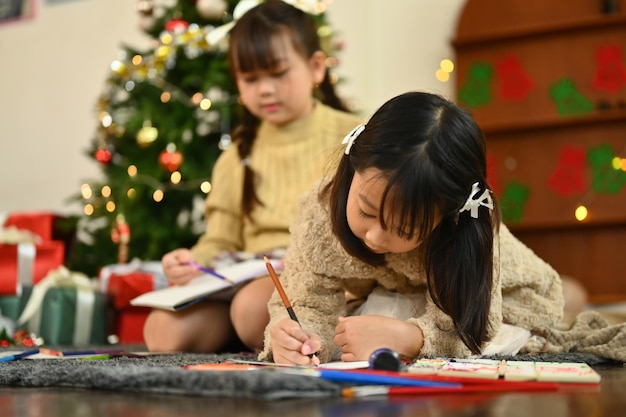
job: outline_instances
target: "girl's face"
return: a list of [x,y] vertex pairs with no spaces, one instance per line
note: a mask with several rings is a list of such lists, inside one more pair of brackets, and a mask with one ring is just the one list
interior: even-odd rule
[[380,176],[380,171],[374,168],[370,168],[360,173],[355,173],[351,185],[348,197],[346,212],[348,224],[351,230],[371,252],[379,254],[392,253],[403,253],[411,251],[419,246],[419,236],[415,236],[410,240],[404,237],[411,231],[398,230],[394,224],[389,222],[391,218],[388,212],[389,205],[385,204],[385,222],[388,230],[383,229],[380,223],[380,208],[383,193],[387,184],[387,180]]
[[324,53],[318,51],[311,58],[307,60],[295,50],[288,34],[281,33],[274,36],[273,42],[276,64],[272,69],[266,70],[259,69],[251,72],[242,72],[236,69],[235,74],[236,81],[242,102],[253,115],[260,119],[279,126],[286,124],[304,117],[313,110],[312,88],[323,81],[326,69]]

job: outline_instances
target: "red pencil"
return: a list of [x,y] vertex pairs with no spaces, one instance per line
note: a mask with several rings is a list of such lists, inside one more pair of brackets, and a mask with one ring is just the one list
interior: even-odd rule
[[559,389],[559,384],[553,383],[516,383],[512,384],[508,383],[486,383],[482,384],[465,385],[455,388],[437,387],[415,387],[383,386],[358,386],[342,389],[342,396],[347,397],[357,397],[381,395],[386,396],[417,395],[446,394],[455,393],[457,394],[474,393],[506,392],[509,391],[554,391]]

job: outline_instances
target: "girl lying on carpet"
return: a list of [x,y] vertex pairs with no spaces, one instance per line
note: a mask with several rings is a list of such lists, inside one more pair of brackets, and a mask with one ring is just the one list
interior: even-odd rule
[[[517,349],[530,338],[530,331],[556,325],[563,316],[563,289],[558,273],[522,243],[502,224],[498,205],[487,182],[485,143],[481,130],[468,113],[442,97],[428,93],[410,92],[391,99],[380,108],[365,125],[360,126],[344,139],[345,152],[333,177],[322,181],[300,199],[298,215],[291,228],[292,240],[287,252],[281,281],[302,326],[289,318],[280,298],[274,292],[269,305],[271,321],[265,332],[265,347],[258,358],[303,365],[340,359],[344,361],[366,360],[374,350],[384,347],[395,350],[404,358],[431,357],[466,357],[483,352],[498,333],[506,331],[505,341],[520,338]],[[346,291],[366,300],[353,312],[345,296]],[[499,354],[497,347],[489,352]]]

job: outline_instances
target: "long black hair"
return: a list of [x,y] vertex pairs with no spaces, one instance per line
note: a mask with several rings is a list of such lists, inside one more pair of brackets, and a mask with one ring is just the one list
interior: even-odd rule
[[[315,52],[322,50],[317,25],[312,16],[280,0],[268,0],[245,13],[237,22],[230,33],[228,56],[231,72],[235,77],[235,71],[248,72],[259,70],[273,70],[278,62],[273,40],[277,34],[288,34],[296,51],[307,60],[311,58]],[[238,152],[242,162],[246,160],[253,146],[260,120],[243,106],[239,125],[234,128],[232,135],[238,146]],[[256,193],[254,185],[255,173],[248,165],[244,164],[244,179],[242,205],[242,213],[253,221],[251,214],[256,204],[263,205]],[[316,89],[315,94],[322,102],[336,109],[348,112],[348,108],[338,96],[329,76],[327,68],[324,79]]]
[[429,293],[438,307],[452,318],[456,332],[467,347],[474,353],[479,353],[481,344],[487,340],[489,314],[493,276],[493,258],[494,236],[500,224],[500,213],[494,197],[492,212],[480,206],[477,219],[467,211],[460,212],[472,191],[472,185],[477,182],[482,190],[489,189],[486,178],[486,146],[482,132],[469,113],[439,95],[420,92],[409,92],[391,99],[376,111],[342,160],[333,179],[322,193],[330,193],[330,205],[333,230],[347,252],[368,264],[378,267],[385,264],[384,255],[372,253],[350,230],[346,216],[348,194],[354,174],[370,168],[376,168],[388,182],[381,202],[379,219],[385,231],[388,226],[384,215],[385,205],[389,205],[393,223],[399,230],[413,230],[412,238],[418,235],[421,242],[418,252],[425,266]]

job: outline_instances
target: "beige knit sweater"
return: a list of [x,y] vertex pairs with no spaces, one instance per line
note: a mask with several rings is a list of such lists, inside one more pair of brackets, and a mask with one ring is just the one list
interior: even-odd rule
[[[452,331],[452,319],[438,309],[427,294],[424,270],[414,253],[386,255],[387,266],[374,268],[348,255],[332,234],[327,204],[318,202],[319,183],[299,201],[299,213],[291,228],[292,240],[287,252],[284,270],[281,281],[302,325],[320,336],[324,343],[319,356],[322,362],[329,361],[335,348],[332,341],[338,317],[346,312],[345,288],[360,296],[367,295],[376,285],[401,293],[418,295],[423,299],[426,292],[426,311],[406,320],[419,326],[424,334],[424,344],[419,356],[468,357],[472,353]],[[505,226],[501,224],[499,236],[495,243],[496,252],[494,281],[489,322],[492,337],[503,322],[532,330],[554,325],[562,319],[564,302],[561,281],[555,270],[512,235]],[[279,296],[274,292],[269,304],[271,319],[265,333],[265,348],[258,357],[263,360],[272,360],[269,329],[279,321],[288,316]]]
[[220,155],[213,170],[212,181],[213,188],[206,201],[205,221],[208,227],[192,250],[196,261],[207,266],[218,254],[225,251],[241,251],[254,253],[287,247],[290,238],[288,228],[295,215],[298,198],[316,181],[329,172],[341,154],[341,141],[346,134],[362,121],[358,116],[335,110],[317,101],[313,112],[307,117],[281,127],[266,123],[260,125],[251,153],[248,157],[249,164],[256,173],[257,194],[264,205],[256,207],[253,213],[255,224],[242,217],[241,207],[243,180],[243,168],[235,143]]

